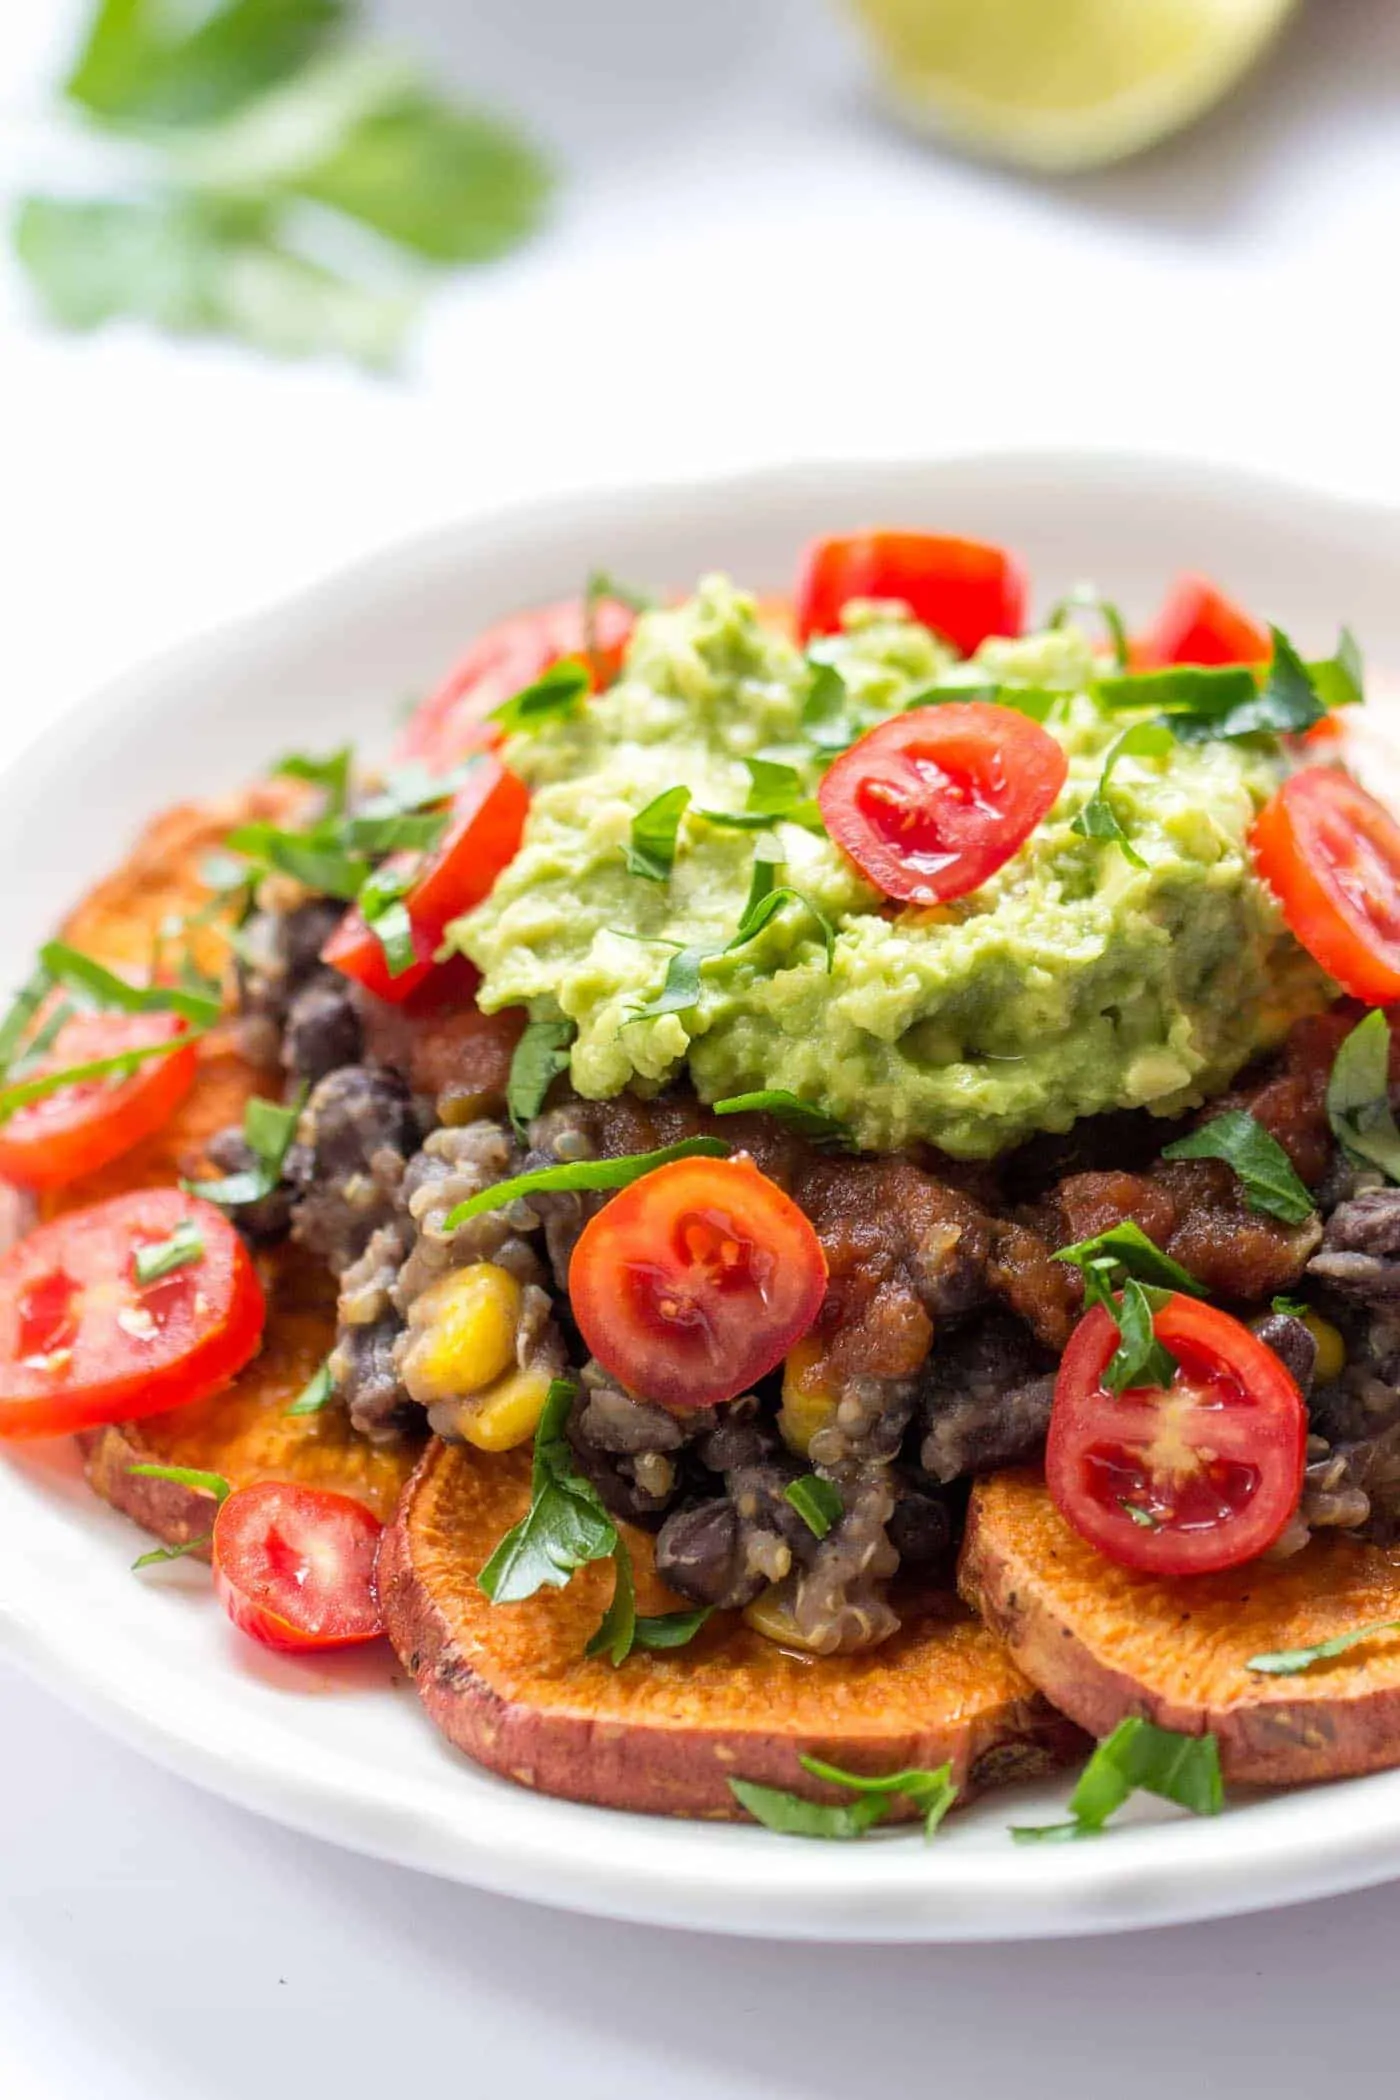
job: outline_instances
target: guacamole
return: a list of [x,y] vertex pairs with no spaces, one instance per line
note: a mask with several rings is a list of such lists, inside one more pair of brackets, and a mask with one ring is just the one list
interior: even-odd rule
[[[802,807],[764,829],[715,823],[701,813],[743,814],[754,783],[746,758],[790,767],[809,796],[832,753],[813,742],[813,666],[789,639],[760,623],[753,599],[714,577],[686,604],[641,619],[619,683],[567,716],[511,740],[504,755],[534,790],[524,843],[487,901],[451,930],[484,975],[479,1002],[489,1011],[516,1004],[576,1023],[572,1083],[587,1098],[656,1090],[688,1069],[700,1098],[785,1089],[847,1125],[861,1148],[889,1150],[923,1139],[958,1157],[981,1158],[1099,1111],[1137,1107],[1174,1115],[1224,1087],[1243,1062],[1328,998],[1327,982],[1291,937],[1252,868],[1245,838],[1256,810],[1282,777],[1278,747],[1269,739],[1187,745],[1116,761],[1109,800],[1135,858],[1112,839],[1081,837],[1071,822],[1100,784],[1106,753],[1131,717],[1107,715],[1089,694],[1090,644],[1074,629],[984,646],[976,661],[998,679],[1056,691],[1042,719],[1069,757],[1068,781],[1050,814],[1003,869],[973,893],[936,908],[899,907],[878,894]],[[928,630],[879,606],[860,606],[818,651],[841,675],[849,730],[872,726],[950,673],[951,655]],[[633,817],[678,784],[692,791],[665,882],[629,870]],[[790,893],[751,940],[733,947],[758,857],[782,860],[769,879]]]

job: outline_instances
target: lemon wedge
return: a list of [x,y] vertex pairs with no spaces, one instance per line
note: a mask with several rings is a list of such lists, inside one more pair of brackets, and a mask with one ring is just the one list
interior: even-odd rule
[[1257,59],[1291,12],[1297,0],[849,0],[875,42],[886,84],[902,111],[923,127],[976,151],[1045,171],[1067,171],[1108,164],[1141,150],[1187,124],[1221,98]]

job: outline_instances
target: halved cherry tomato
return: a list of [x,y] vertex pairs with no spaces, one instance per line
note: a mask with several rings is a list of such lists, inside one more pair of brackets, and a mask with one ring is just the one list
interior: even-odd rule
[[[578,655],[588,661],[583,603],[572,599],[512,617],[487,629],[464,655],[441,686],[418,707],[399,738],[394,754],[396,761],[419,761],[435,771],[446,770],[474,750],[491,748],[501,740],[501,731],[487,719],[494,708],[536,681],[561,658]],[[629,609],[612,600],[600,600],[595,610],[593,668],[604,685],[616,678],[636,617]]]
[[854,599],[901,601],[920,620],[968,656],[989,636],[1019,637],[1024,628],[1028,582],[1019,560],[1002,548],[968,539],[894,530],[877,530],[816,542],[805,554],[796,589],[796,613],[800,639],[840,629],[842,608]]
[[1310,767],[1293,775],[1259,814],[1249,838],[1257,871],[1278,897],[1289,929],[1326,972],[1356,997],[1376,1007],[1400,999],[1400,825],[1348,775],[1332,767]]
[[[126,1194],[39,1226],[0,1257],[0,1436],[51,1436],[150,1414],[206,1397],[229,1381],[257,1351],[266,1308],[248,1250],[221,1212],[199,1199],[168,1187]],[[203,1253],[145,1286],[136,1279],[136,1250],[164,1243],[184,1224],[195,1229]]]
[[1045,728],[1010,708],[982,701],[915,709],[877,726],[836,759],[818,787],[818,801],[828,832],[876,887],[893,898],[925,904],[947,901],[976,889],[1014,855],[1055,802],[1067,776],[1067,755]]
[[385,868],[410,873],[421,860],[421,867],[403,899],[410,921],[415,962],[397,975],[391,974],[383,946],[357,905],[350,908],[324,947],[321,958],[387,1002],[402,1003],[428,976],[448,922],[480,903],[519,847],[529,800],[524,784],[491,754],[482,754],[454,798],[446,830],[439,843],[426,857],[405,852],[388,857]]
[[824,1298],[828,1271],[820,1243],[808,1219],[786,1194],[747,1161],[704,1158],[674,1162],[647,1174],[611,1199],[585,1226],[570,1261],[569,1292],[576,1321],[590,1350],[630,1391],[679,1411],[711,1406],[740,1394],[780,1363],[792,1344],[813,1324]]
[[[75,1083],[17,1109],[0,1127],[0,1177],[27,1188],[46,1189],[60,1186],[106,1165],[161,1127],[193,1087],[197,1055],[192,1044],[145,1061],[124,1078],[111,1077]],[[132,1014],[105,1012],[75,1016],[62,1026],[49,1051],[27,1076],[35,1077],[175,1039],[186,1031],[183,1019],[167,1013]]]
[[1110,1558],[1132,1569],[1169,1577],[1233,1568],[1263,1553],[1281,1534],[1297,1507],[1302,1487],[1307,1433],[1306,1409],[1297,1385],[1276,1354],[1239,1322],[1210,1306],[1176,1293],[1154,1316],[1154,1333],[1180,1365],[1167,1390],[1130,1389],[1115,1397],[1102,1381],[1119,1341],[1118,1324],[1102,1305],[1094,1307],[1074,1330],[1057,1375],[1046,1459],[1047,1484],[1058,1509],[1081,1535]]
[[238,1629],[268,1647],[284,1651],[338,1648],[371,1640],[383,1631],[374,1578],[383,1526],[362,1503],[329,1490],[267,1480],[232,1492],[219,1507],[213,1527],[212,1562],[215,1591]]
[[1269,635],[1203,576],[1186,575],[1175,584],[1153,626],[1133,644],[1132,657],[1134,668],[1144,670],[1183,665],[1208,667],[1268,662],[1272,653]]

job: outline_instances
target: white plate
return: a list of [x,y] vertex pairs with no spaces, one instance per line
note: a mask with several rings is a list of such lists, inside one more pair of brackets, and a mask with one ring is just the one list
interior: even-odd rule
[[[0,1463],[0,1639],[7,1651],[88,1712],[184,1775],[293,1826],[410,1865],[528,1898],[655,1923],[828,1939],[957,1940],[1086,1932],[1225,1914],[1364,1885],[1400,1873],[1400,1774],[1238,1803],[1212,1822],[1149,1813],[1098,1844],[1016,1849],[1006,1825],[1053,1815],[1064,1786],[992,1797],[952,1821],[931,1849],[906,1834],[845,1847],[778,1838],[756,1829],[651,1820],[545,1800],[479,1771],[441,1742],[385,1660],[358,1656],[311,1668],[262,1655],[225,1626],[201,1571],[179,1565],[136,1580],[127,1571],[139,1534],[87,1494],[71,1451],[46,1447]],[[883,519],[1007,540],[1028,557],[1040,604],[1090,575],[1140,617],[1182,566],[1203,568],[1319,650],[1346,619],[1378,660],[1400,663],[1400,517],[1204,465],[1171,467],[1146,459],[1025,454],[915,464],[782,468],[728,481],[565,499],[477,521],[388,552],[307,594],[128,676],[64,719],[0,781],[0,889],[8,900],[0,982],[17,981],[38,937],[161,804],[251,775],[279,749],[382,737],[395,702],[424,688],[482,624],[507,611],[576,590],[593,565],[658,586],[721,567],[760,587],[782,588],[802,542],[816,532]]]

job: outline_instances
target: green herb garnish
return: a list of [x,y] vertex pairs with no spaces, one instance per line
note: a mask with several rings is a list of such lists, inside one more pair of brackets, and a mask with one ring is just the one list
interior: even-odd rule
[[691,790],[683,784],[662,792],[636,814],[631,823],[628,845],[624,849],[627,870],[635,876],[658,883],[668,882],[673,867],[681,820],[691,800]]
[[123,140],[123,159],[113,157],[114,185],[130,176],[130,194],[93,199],[41,194],[23,200],[16,224],[16,249],[51,317],[64,327],[91,328],[120,315],[138,315],[173,333],[225,334],[282,357],[334,350],[379,369],[396,361],[431,268],[479,262],[506,251],[535,229],[550,185],[541,161],[521,137],[493,118],[456,108],[398,55],[352,38],[357,11],[348,0],[212,0],[192,10],[160,0],[97,0],[85,43],[64,87],[84,117]]
[[1259,1655],[1249,1659],[1245,1666],[1251,1673],[1284,1676],[1303,1673],[1316,1664],[1340,1656],[1357,1645],[1378,1637],[1400,1631],[1400,1619],[1370,1624],[1311,1646]]
[[1239,1178],[1248,1208],[1288,1224],[1301,1224],[1311,1216],[1316,1206],[1284,1149],[1252,1114],[1243,1110],[1224,1110],[1189,1134],[1163,1148],[1165,1159],[1214,1158],[1228,1162]]
[[592,688],[592,675],[588,665],[575,656],[557,661],[538,679],[491,711],[490,718],[508,734],[534,731],[550,721],[563,719],[574,712]]
[[814,903],[797,889],[776,883],[775,869],[783,864],[782,851],[776,842],[762,835],[757,839],[749,893],[735,936],[723,944],[695,944],[673,950],[660,989],[647,1000],[631,1005],[623,1026],[688,1010],[697,1004],[701,993],[701,970],[706,964],[741,949],[758,936],[777,912],[789,902],[801,906],[815,921],[823,944],[828,974],[834,965],[835,931]]
[[618,1544],[618,1531],[591,1484],[579,1474],[564,1430],[577,1388],[571,1381],[556,1379],[551,1383],[534,1441],[530,1506],[525,1516],[506,1533],[480,1572],[478,1584],[494,1605],[521,1601],[545,1586],[563,1588],[580,1566],[612,1556]]
[[874,1779],[851,1773],[804,1754],[799,1760],[804,1769],[817,1778],[850,1791],[856,1798],[837,1807],[816,1803],[794,1793],[735,1778],[728,1782],[737,1800],[758,1821],[777,1833],[830,1840],[857,1840],[887,1817],[897,1797],[907,1799],[920,1811],[926,1841],[933,1838],[957,1795],[949,1764],[932,1771],[910,1769]]
[[1169,1292],[1178,1291],[1202,1298],[1207,1295],[1202,1286],[1186,1271],[1162,1252],[1134,1221],[1127,1220],[1085,1241],[1057,1251],[1053,1258],[1079,1267],[1084,1277],[1086,1304],[1104,1303],[1125,1276]]
[[366,877],[357,894],[358,908],[367,926],[378,942],[390,977],[397,978],[413,968],[419,960],[415,940],[415,930],[404,900],[419,877],[419,866],[393,867],[385,864]]
[[824,828],[819,808],[815,800],[804,793],[802,777],[797,768],[787,763],[759,757],[747,757],[743,762],[750,775],[750,787],[743,812],[729,812],[698,808],[694,814],[714,826],[761,831],[780,821],[792,822],[806,829],[821,832]]
[[347,805],[354,748],[346,744],[322,758],[305,753],[290,753],[275,763],[272,769],[274,775],[293,779],[321,788],[326,797],[324,815],[335,818],[343,814]]
[[1171,730],[1161,724],[1144,722],[1127,729],[1107,752],[1099,782],[1093,794],[1071,821],[1071,830],[1082,837],[1116,844],[1133,866],[1144,869],[1147,865],[1130,840],[1115,811],[1109,795],[1112,774],[1120,759],[1127,756],[1161,756],[1170,750],[1174,740]]
[[1309,662],[1307,669],[1314,689],[1327,711],[1364,703],[1364,665],[1360,648],[1349,629],[1343,627],[1335,655],[1331,658]]
[[136,1281],[143,1286],[154,1282],[180,1267],[195,1263],[203,1259],[205,1247],[202,1235],[193,1221],[185,1220],[162,1242],[138,1247],[133,1258]]
[[20,1052],[32,1023],[52,987],[52,981],[47,970],[37,966],[14,997],[0,1024],[0,1079],[6,1074]]
[[321,1412],[334,1402],[336,1395],[328,1358],[320,1365],[297,1397],[284,1411],[288,1417],[308,1416]]
[[1071,1822],[1013,1829],[1012,1836],[1019,1843],[1071,1840],[1100,1835],[1108,1822],[1134,1791],[1146,1791],[1200,1815],[1214,1815],[1224,1806],[1217,1739],[1214,1735],[1190,1736],[1167,1730],[1137,1716],[1122,1721],[1090,1757],[1070,1800]]
[[564,1163],[539,1169],[495,1183],[455,1206],[443,1222],[443,1231],[451,1233],[472,1218],[533,1194],[564,1191],[590,1192],[616,1190],[673,1161],[696,1157],[726,1157],[731,1147],[717,1138],[693,1137],[651,1152],[605,1159]]
[[651,1616],[639,1616],[634,1620],[633,1647],[660,1652],[688,1645],[712,1616],[713,1607],[706,1606],[692,1610]]
[[137,1046],[120,1053],[14,1082],[0,1089],[0,1122],[4,1121],[18,1109],[70,1086],[82,1085],[101,1079],[127,1077],[142,1064],[188,1046],[194,1038],[190,1032],[153,1044]]
[[1400,1183],[1400,1132],[1390,1102],[1391,1033],[1384,1011],[1376,1010],[1368,1014],[1346,1037],[1336,1053],[1327,1089],[1327,1110],[1332,1130],[1349,1158],[1378,1168],[1390,1181]]
[[369,859],[344,848],[339,824],[332,821],[299,832],[263,822],[248,823],[233,830],[224,842],[228,849],[263,867],[278,870],[313,890],[345,902],[354,902],[371,872]]
[[863,728],[853,709],[848,689],[838,669],[833,664],[808,656],[812,676],[800,719],[801,735],[818,751],[833,755],[845,750],[863,733]]
[[711,1112],[719,1116],[747,1113],[765,1113],[786,1124],[815,1143],[854,1149],[854,1138],[847,1125],[787,1090],[765,1089],[714,1101]]
[[540,1113],[553,1080],[570,1066],[570,1048],[577,1029],[572,1020],[543,1018],[529,1021],[512,1054],[506,1094],[507,1106],[513,1126],[523,1138],[529,1123]]
[[78,992],[86,1002],[100,1009],[135,1013],[168,1012],[177,1014],[199,1029],[211,1025],[223,1011],[220,999],[173,987],[158,986],[136,987],[64,942],[50,941],[39,950],[39,965],[51,983],[62,984]]
[[[232,1493],[230,1481],[218,1474],[189,1468],[144,1461],[127,1467],[129,1474],[163,1480],[190,1487],[212,1498],[217,1507]],[[131,1564],[133,1573],[149,1566],[175,1560],[208,1546],[212,1540],[211,1531],[180,1544],[157,1547],[142,1554]]]
[[1304,1301],[1284,1295],[1275,1295],[1271,1301],[1271,1311],[1280,1315],[1305,1321],[1311,1311],[1311,1307]]
[[784,1498],[800,1516],[810,1531],[818,1538],[824,1538],[844,1514],[844,1503],[839,1490],[834,1483],[813,1472],[791,1481],[784,1490]]
[[1156,1338],[1153,1317],[1165,1301],[1165,1293],[1130,1278],[1125,1283],[1115,1312],[1120,1334],[1120,1344],[1105,1369],[1102,1382],[1107,1390],[1117,1395],[1130,1388],[1151,1387],[1165,1390],[1171,1383],[1178,1367],[1176,1360]]
[[305,1097],[305,1088],[294,1102],[284,1105],[259,1097],[250,1098],[244,1109],[243,1138],[254,1157],[254,1166],[216,1180],[182,1182],[188,1193],[225,1207],[236,1207],[261,1201],[279,1185],[285,1158],[293,1140]]
[[1111,642],[1115,664],[1120,671],[1127,671],[1130,659],[1130,649],[1127,628],[1120,609],[1114,602],[1105,598],[1091,585],[1078,585],[1057,603],[1049,615],[1047,626],[1053,631],[1069,626],[1073,613],[1080,611],[1095,614],[1101,619]]

